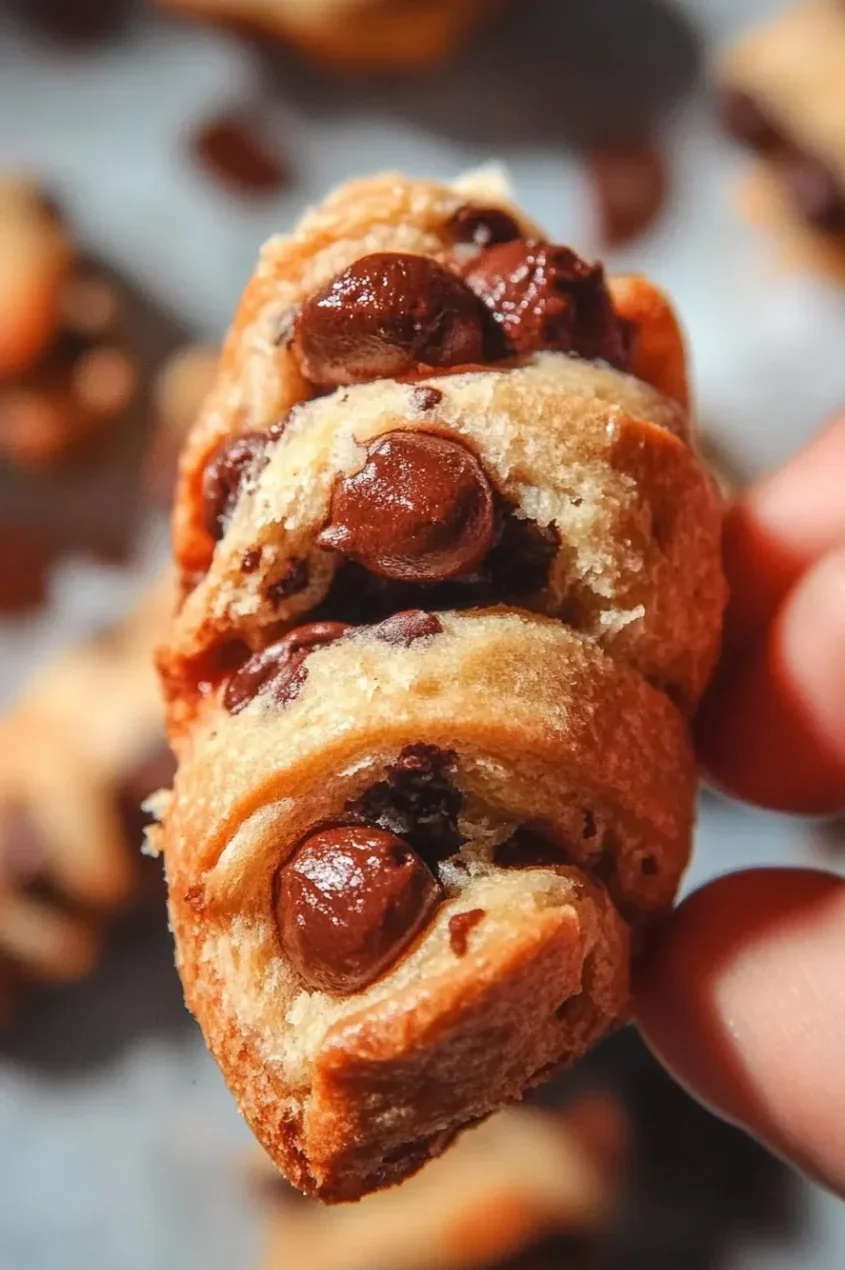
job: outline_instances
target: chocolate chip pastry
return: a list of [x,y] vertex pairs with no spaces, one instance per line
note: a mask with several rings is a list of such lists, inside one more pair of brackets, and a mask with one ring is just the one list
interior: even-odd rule
[[112,427],[132,402],[137,388],[138,370],[122,329],[119,297],[100,271],[81,257],[68,226],[55,206],[33,185],[14,179],[0,180],[0,311],[4,318],[0,335],[0,459],[28,469],[45,469]]
[[224,350],[219,379],[184,449],[174,524],[183,600],[160,658],[180,771],[157,841],[165,852],[172,922],[186,997],[253,1130],[294,1184],[327,1200],[348,1200],[409,1175],[467,1126],[582,1054],[626,1013],[631,935],[670,905],[689,853],[696,774],[686,724],[716,657],[723,603],[719,499],[692,446],[682,343],[669,303],[642,278],[616,279],[541,237],[489,179],[452,189],[390,175],[345,186],[264,251]]
[[310,58],[329,67],[349,71],[416,70],[441,63],[462,44],[485,13],[501,5],[503,0],[158,0],[164,8],[180,14],[234,26],[292,43]]
[[[496,1266],[497,1270],[537,1270],[544,1266],[578,1267],[577,1251],[613,1212],[619,1180],[613,1162],[574,1118],[533,1108],[511,1108],[462,1136],[457,1146],[404,1186],[368,1197],[358,1205],[324,1209],[316,1202],[304,1200],[277,1180],[272,1189],[263,1173],[256,1176],[271,1203],[266,1248],[260,1270],[285,1270],[292,1266],[307,1266],[312,1270],[367,1270],[376,1265],[397,1270],[470,1270]],[[621,1108],[604,1099],[604,1123],[615,1134],[626,1134]]]
[[160,699],[149,661],[172,606],[172,578],[156,587],[121,627],[73,648],[38,673],[0,723],[0,996],[18,996],[24,987],[38,983],[58,985],[83,977],[97,961],[109,916],[126,910],[138,897],[138,850],[144,829],[140,801],[171,781],[172,765],[162,735]]
[[722,71],[722,111],[725,125],[735,138],[758,157],[758,166],[745,192],[745,203],[752,216],[773,226],[789,251],[845,278],[845,8],[840,0],[807,0],[767,24],[752,31],[728,52]]

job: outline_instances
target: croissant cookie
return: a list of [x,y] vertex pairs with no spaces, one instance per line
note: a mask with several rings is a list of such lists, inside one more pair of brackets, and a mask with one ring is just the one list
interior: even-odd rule
[[473,1123],[580,1056],[626,1014],[632,936],[671,904],[689,855],[696,777],[687,724],[717,655],[723,602],[719,498],[691,443],[683,344],[669,303],[642,278],[606,279],[602,269],[547,241],[512,207],[492,176],[451,188],[389,175],[347,185],[265,250],[235,319],[216,384],[184,449],[174,518],[183,598],[160,659],[179,774],[154,843],[165,852],[172,922],[186,997],[252,1129],[295,1186],[329,1201],[349,1200],[407,1177]]

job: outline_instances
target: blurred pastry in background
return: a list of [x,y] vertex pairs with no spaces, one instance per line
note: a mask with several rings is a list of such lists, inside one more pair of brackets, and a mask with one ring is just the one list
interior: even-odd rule
[[777,231],[789,254],[845,278],[845,7],[840,0],[807,0],[767,24],[752,31],[729,51],[722,70],[721,109],[724,124],[731,135],[757,156],[758,165],[743,194],[746,213]]
[[18,616],[38,610],[47,599],[48,577],[54,554],[52,544],[34,528],[4,519],[0,521],[0,618]]
[[114,426],[133,402],[140,379],[136,361],[126,343],[120,294],[98,267],[83,259],[60,212],[31,184],[19,179],[0,179],[0,459],[27,469],[46,469]]
[[169,508],[173,498],[180,451],[206,397],[215,381],[219,360],[219,350],[208,345],[190,344],[176,351],[165,363],[158,375],[154,388],[155,428],[145,464],[145,486],[152,500]]
[[623,1109],[608,1096],[592,1094],[586,1116],[532,1108],[509,1108],[462,1136],[451,1150],[401,1186],[367,1197],[357,1204],[326,1208],[294,1191],[263,1165],[272,1202],[267,1243],[260,1270],[291,1270],[294,1266],[316,1270],[371,1270],[377,1266],[396,1270],[456,1270],[543,1265],[576,1270],[582,1263],[577,1256],[614,1209],[627,1125]]
[[311,59],[334,69],[350,71],[421,70],[444,61],[461,46],[484,13],[501,6],[503,0],[157,0],[162,7],[175,13],[242,29],[291,43]]
[[62,984],[83,977],[96,962],[110,917],[134,908],[144,896],[139,856],[144,824],[140,802],[171,780],[172,768],[163,736],[159,698],[152,666],[152,652],[163,633],[171,606],[172,584],[170,578],[160,581],[121,625],[66,652],[37,673],[16,703],[0,721],[0,1001],[30,984]]

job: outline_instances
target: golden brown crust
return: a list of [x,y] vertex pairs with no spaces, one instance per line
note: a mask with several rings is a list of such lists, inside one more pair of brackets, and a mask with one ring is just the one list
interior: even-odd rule
[[[557,351],[422,378],[374,380],[321,395],[303,379],[289,338],[292,317],[307,298],[362,255],[401,250],[456,266],[480,249],[455,242],[448,222],[468,198],[509,212],[526,236],[537,232],[488,184],[472,195],[390,175],[341,188],[289,237],[269,243],[234,321],[218,381],[183,454],[174,532],[185,597],[161,657],[179,773],[161,833],[179,966],[188,1000],[249,1124],[294,1184],[329,1201],[349,1200],[410,1175],[464,1128],[584,1052],[626,1013],[631,932],[671,905],[689,853],[696,775],[685,716],[704,688],[718,645],[724,587],[719,559],[720,506],[692,444],[682,339],[668,302],[640,278],[613,282],[616,311],[633,324],[634,375]],[[427,432],[471,450],[502,511],[546,536],[546,580],[517,599],[501,593],[462,613],[415,597],[413,605],[438,609],[435,624],[405,640],[368,625],[311,652],[294,679],[231,699],[232,669],[299,622],[346,621],[338,555],[317,542],[339,482],[357,473],[375,440],[395,431]],[[419,754],[436,755],[449,796],[433,817],[452,816],[448,851],[424,859],[442,889],[441,905],[412,944],[370,985],[350,993],[317,989],[282,949],[277,878],[309,832],[356,818],[393,830],[392,783]],[[241,484],[215,544],[203,523],[202,472],[219,443],[245,432],[265,433],[285,415],[285,428],[260,446],[261,462]],[[452,919],[477,912],[464,940],[452,940]],[[553,854],[524,855],[526,835]]]
[[443,61],[458,49],[485,13],[500,5],[501,0],[430,0],[422,6],[405,0],[158,0],[162,7],[189,17],[224,24],[292,43],[311,59],[333,70],[359,72],[425,70]]

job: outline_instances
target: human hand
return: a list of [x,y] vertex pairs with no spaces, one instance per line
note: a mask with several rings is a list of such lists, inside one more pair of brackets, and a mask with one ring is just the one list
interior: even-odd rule
[[[730,875],[706,886],[682,904],[644,956],[635,982],[635,1010],[646,1040],[671,1071],[702,1100],[839,1193],[845,1196],[845,881],[818,871],[761,869]],[[729,513],[725,532],[726,567],[732,592],[722,665],[698,720],[699,751],[706,769],[727,791],[768,808],[808,813],[845,811],[845,416],[782,469],[753,488]]]

